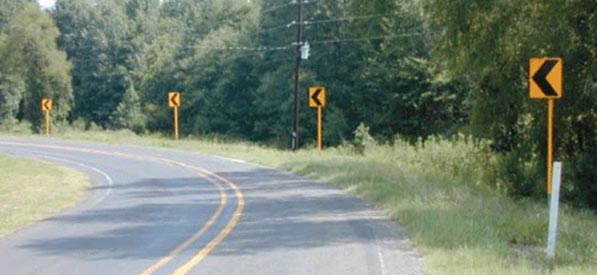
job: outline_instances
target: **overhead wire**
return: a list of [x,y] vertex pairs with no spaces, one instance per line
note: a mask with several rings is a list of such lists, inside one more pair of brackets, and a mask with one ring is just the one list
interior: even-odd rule
[[339,18],[320,19],[316,20],[305,20],[302,25],[310,25],[327,23],[340,22],[352,21],[357,20],[361,20],[375,18],[394,15],[395,14],[389,14],[385,13],[387,14],[373,14],[358,16],[351,16]]
[[287,29],[291,29],[289,28],[297,24],[294,20],[286,24],[273,27],[265,29],[263,29],[257,32],[257,33],[262,34],[260,33],[265,33],[273,31],[280,29],[286,28]]
[[315,41],[308,41],[310,45],[311,44],[313,45],[320,44],[340,43],[349,42],[357,42],[362,41],[377,40],[391,38],[404,37],[419,36],[436,33],[437,32],[411,32],[413,33],[408,33],[394,34],[374,36],[367,37],[349,38],[335,39]]
[[[307,26],[321,24],[339,22],[345,22],[350,21],[363,20],[388,16],[396,16],[396,13],[379,13],[375,14],[371,14],[351,16],[344,17],[338,18],[318,19],[308,20],[303,21],[302,25]],[[262,29],[256,33],[263,33],[270,32],[281,29],[291,29],[291,27],[295,26],[299,23],[295,20],[293,20],[288,23],[268,28]]]
[[[266,52],[279,51],[294,49],[296,46],[296,42],[285,45],[275,46],[259,46],[251,47],[234,45],[236,46],[192,46],[189,48],[223,51],[250,52],[262,53]],[[320,40],[308,41],[309,44],[313,45],[324,44],[339,43],[343,43],[365,41],[385,39],[401,37],[406,37],[419,36],[437,33],[438,32],[429,31],[425,32],[420,32],[400,33],[383,35],[363,37],[343,38]]]
[[[231,60],[235,60],[250,57],[257,57],[262,55],[266,53],[267,52],[250,52],[252,53],[242,54],[232,55],[228,57]],[[277,61],[287,59],[291,59],[291,55],[279,55],[273,58],[270,57],[268,58],[267,59],[268,62]]]
[[195,45],[197,46],[192,46],[189,48],[202,49],[212,50],[229,51],[253,51],[258,52],[277,51],[291,49],[289,48],[293,47],[291,43],[287,45],[273,46],[258,46],[254,47],[240,46],[237,45],[233,46],[201,46]]
[[[294,49],[297,43],[295,42],[284,45],[276,46],[258,46],[250,47],[237,45],[231,46],[195,46],[192,48],[210,50],[246,52],[257,52],[257,54],[264,52],[279,51]],[[336,43],[345,43],[372,40],[376,40],[401,37],[418,36],[434,33],[432,32],[411,32],[407,33],[389,34],[364,37],[342,38],[309,41],[310,44],[314,45]],[[378,13],[376,14],[371,14],[351,16],[336,18],[305,20],[302,24],[307,26],[311,25],[359,20],[363,20],[388,16],[398,15],[395,13]],[[298,24],[298,22],[294,20],[289,23],[257,31],[258,34],[284,29],[290,29]],[[266,12],[271,11],[289,6],[298,4],[300,0],[292,0],[285,4],[271,6],[263,10],[262,12]],[[303,0],[303,3],[313,3],[321,0]]]
[[279,5],[275,5],[268,8],[264,9],[260,12],[265,13],[266,13],[274,11],[290,6],[294,5],[293,1],[292,1],[289,3]]
[[[348,21],[368,19],[373,18],[387,16],[387,14],[373,14],[371,15],[357,16],[340,18],[336,18],[316,20],[305,20],[301,25],[311,25],[327,23]],[[279,29],[286,28],[288,29],[299,24],[294,20],[288,23],[265,29],[258,31],[258,33],[263,33],[273,31]]]
[[[292,21],[286,24],[260,30],[258,33],[264,33],[274,31],[280,29],[291,29],[289,28],[298,24],[295,20]],[[262,9],[262,13],[266,13],[284,8],[290,6],[295,5],[299,3],[297,0],[293,0],[286,4],[276,5],[270,7],[263,10]],[[303,0],[303,4],[307,4],[318,1],[316,0]]]
[[[291,6],[299,4],[300,3],[296,0],[291,0],[291,1],[285,4],[273,5],[269,7],[262,10],[261,12],[263,13],[267,13],[285,8],[289,6]],[[303,4],[307,4],[318,1],[319,0],[303,0]]]

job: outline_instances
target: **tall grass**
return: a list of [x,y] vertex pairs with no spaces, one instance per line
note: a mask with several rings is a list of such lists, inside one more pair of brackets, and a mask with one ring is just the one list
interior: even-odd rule
[[593,274],[597,267],[597,235],[595,231],[597,220],[593,214],[565,206],[561,210],[558,251],[555,263],[549,262],[544,256],[547,226],[547,205],[544,201],[516,200],[507,196],[506,187],[501,185],[496,177],[498,157],[491,153],[486,143],[473,141],[463,136],[450,139],[434,138],[414,144],[399,140],[392,146],[373,145],[366,148],[364,156],[349,155],[345,148],[330,150],[307,161],[301,159],[284,163],[281,167],[302,174],[322,178],[342,188],[346,188],[376,204],[407,229],[410,236],[425,257],[425,270],[432,274]]
[[420,253],[424,255],[424,270],[430,274],[594,274],[597,269],[597,217],[592,213],[563,205],[561,209],[557,250],[555,262],[548,261],[545,257],[547,222],[547,202],[543,201],[514,199],[508,196],[507,187],[497,179],[498,156],[492,153],[487,143],[460,136],[451,139],[433,138],[413,144],[401,139],[394,140],[393,145],[378,145],[373,143],[355,151],[352,146],[341,146],[337,148],[327,148],[323,153],[310,148],[292,152],[274,149],[247,143],[216,140],[185,139],[176,141],[160,136],[138,137],[129,132],[85,132],[63,132],[62,137],[109,142],[126,143],[182,149],[237,158],[289,171],[324,181],[346,189],[383,209],[405,229]]

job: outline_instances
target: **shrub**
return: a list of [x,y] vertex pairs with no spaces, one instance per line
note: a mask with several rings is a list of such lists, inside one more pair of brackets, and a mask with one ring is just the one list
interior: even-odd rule
[[363,123],[361,122],[354,132],[354,137],[352,141],[352,147],[355,153],[359,154],[364,155],[366,147],[369,145],[374,144],[375,141],[373,137],[370,135],[369,130],[370,128]]

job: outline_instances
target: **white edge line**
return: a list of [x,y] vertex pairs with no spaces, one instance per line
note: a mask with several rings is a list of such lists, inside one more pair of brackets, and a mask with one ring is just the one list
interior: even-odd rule
[[[387,269],[385,263],[383,254],[382,249],[379,243],[377,236],[375,236],[375,238],[377,249],[378,258],[380,266],[381,273],[382,275],[386,275],[387,273]],[[373,234],[375,234],[374,232]]]
[[[108,187],[104,194],[96,201],[90,204],[95,205],[102,202],[107,197],[111,194],[113,185],[113,180],[107,173],[100,169],[80,162],[63,158],[40,154],[38,151],[29,150],[25,149],[22,149],[18,151],[34,154],[28,158],[34,158],[52,160],[67,163],[81,167],[85,169],[90,170],[102,176],[106,180]],[[23,155],[19,157],[24,157]]]
[[248,164],[248,162],[240,159],[226,157],[214,155],[210,155],[213,157],[215,157],[223,160],[239,163]]
[[111,194],[113,185],[113,181],[111,177],[105,172],[95,167],[75,161],[56,157],[45,155],[41,155],[38,157],[42,158],[59,161],[68,163],[76,165],[85,169],[87,169],[95,172],[101,175],[106,180],[108,187],[104,194],[99,200],[95,201],[92,205],[98,204],[98,203],[102,202],[105,198]]

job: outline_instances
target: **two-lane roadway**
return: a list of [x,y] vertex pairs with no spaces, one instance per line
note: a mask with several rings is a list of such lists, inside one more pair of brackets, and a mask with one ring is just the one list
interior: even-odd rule
[[38,139],[5,138],[0,138],[0,154],[34,158],[81,170],[89,174],[93,184],[84,200],[76,207],[22,229],[0,240],[0,274],[297,274],[420,274],[420,257],[410,246],[398,227],[381,213],[343,191],[290,174],[231,159],[156,148]]

